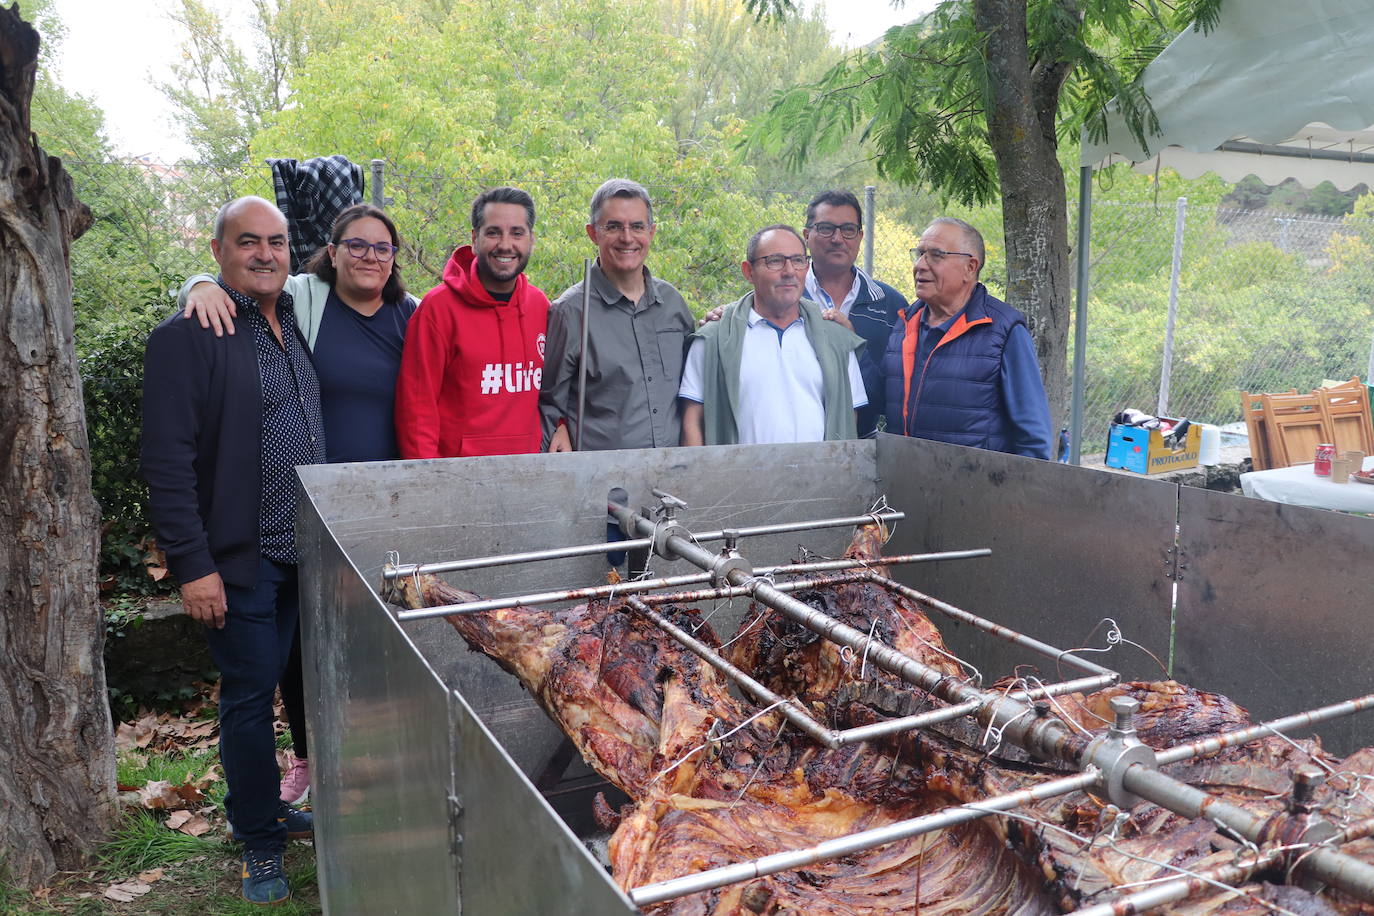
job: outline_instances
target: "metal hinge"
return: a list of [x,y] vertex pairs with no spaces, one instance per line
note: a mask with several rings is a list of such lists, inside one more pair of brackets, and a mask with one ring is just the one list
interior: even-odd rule
[[1180,546],[1176,544],[1162,551],[1164,571],[1165,577],[1176,581],[1183,581],[1185,571],[1188,569],[1188,560],[1186,551]]
[[462,828],[462,822],[465,811],[461,800],[456,794],[447,796],[449,831],[449,849],[453,865],[454,875],[458,882],[457,895],[457,913],[461,916],[462,908],[462,847],[464,839]]

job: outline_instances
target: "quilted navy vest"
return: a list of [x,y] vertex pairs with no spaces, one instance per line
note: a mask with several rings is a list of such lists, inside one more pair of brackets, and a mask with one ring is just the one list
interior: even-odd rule
[[[1025,315],[992,296],[979,282],[965,307],[921,365],[917,365],[919,338],[925,307],[919,300],[901,313],[884,357],[884,373],[886,377],[889,431],[956,444],[1006,452],[1011,442],[1000,391],[1000,377],[1003,353],[1009,334],[1016,325],[1026,326]],[[891,407],[898,404],[905,405],[900,414]]]

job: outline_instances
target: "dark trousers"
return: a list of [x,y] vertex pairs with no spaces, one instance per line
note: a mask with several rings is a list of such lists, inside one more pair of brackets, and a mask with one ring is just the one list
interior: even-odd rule
[[226,585],[227,612],[224,629],[206,629],[212,659],[221,673],[220,700],[220,754],[228,791],[224,804],[236,838],[248,848],[284,848],[287,828],[278,819],[280,780],[275,751],[273,699],[294,640],[298,618],[297,568],[264,558],[260,560],[258,582],[252,589]]
[[300,627],[298,622],[287,664],[280,683],[280,691],[293,746],[293,753],[296,758],[304,760],[308,758],[308,744],[306,728]]

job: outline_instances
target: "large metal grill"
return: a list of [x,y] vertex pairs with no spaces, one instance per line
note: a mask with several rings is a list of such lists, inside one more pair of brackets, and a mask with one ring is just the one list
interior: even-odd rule
[[[1123,807],[1142,797],[1191,818],[1202,815],[1255,848],[1254,858],[1209,875],[1182,878],[1102,904],[1121,913],[1179,900],[1214,881],[1239,882],[1288,855],[1293,873],[1374,900],[1374,868],[1336,848],[1374,828],[1364,823],[1334,825],[1297,854],[1268,841],[1264,819],[1159,773],[1159,766],[1280,731],[1299,733],[1374,705],[1363,670],[1325,671],[1313,708],[1296,711],[1286,690],[1287,714],[1262,726],[1155,753],[1136,740],[1131,725],[1134,700],[1117,698],[1113,728],[1089,742],[1047,713],[1046,698],[1113,684],[1144,659],[1119,652],[1106,665],[1040,641],[1045,632],[1082,636],[1105,614],[1178,668],[1195,648],[1180,646],[1179,592],[1195,559],[1186,550],[1206,533],[1190,527],[1178,488],[930,443],[884,437],[881,442],[498,459],[335,469],[334,494],[321,495],[303,473],[312,504],[302,515],[326,571],[307,584],[307,615],[314,642],[307,675],[323,700],[314,718],[321,880],[330,912],[371,912],[394,889],[402,911],[612,913],[805,865],[1010,810],[1031,801],[1091,787]],[[575,769],[563,778],[558,737],[493,665],[466,655],[429,617],[606,595],[612,591],[728,677],[761,708],[776,708],[792,726],[828,747],[969,716],[985,737],[1080,771],[1035,788],[620,893],[549,807],[536,783],[576,828],[588,781]],[[747,595],[949,705],[860,728],[833,730],[736,668],[654,610],[663,601],[718,601]],[[792,591],[861,578],[905,595],[936,617],[961,654],[1000,674],[1035,656],[1078,672],[1068,679],[1007,692],[944,676],[794,599]],[[452,573],[464,586],[502,597],[456,606],[390,613],[362,593],[368,584],[424,572]],[[899,523],[883,564],[896,569],[891,580],[854,561],[819,560],[755,566],[755,558],[833,552],[854,524],[874,516]],[[429,811],[431,845],[422,851],[403,825],[420,800],[362,788],[357,770],[381,759],[418,772]],[[607,511],[628,540],[620,548],[649,550],[654,573],[618,586],[597,586]],[[1107,592],[1086,573],[1157,550],[1153,582],[1130,601],[1104,604]],[[962,580],[1016,589],[1018,601],[977,614],[930,596],[928,584]],[[1021,528],[1034,553],[1003,557],[999,536],[988,551],[970,539],[981,523]],[[448,741],[426,734],[406,701],[424,695],[446,713]],[[1316,773],[1295,773],[1291,815],[1309,822]],[[1084,553],[1061,560],[1044,530],[1046,520],[1067,523],[1063,540]],[[1224,663],[1208,676],[1182,675],[1200,687],[1226,690]],[[387,731],[406,723],[378,753],[367,723]],[[1163,634],[1150,610],[1162,590],[1169,600]],[[855,516],[882,497],[907,515],[880,508]],[[380,852],[385,836],[413,854]],[[1328,737],[1360,744],[1358,727]],[[358,880],[356,867],[393,889]],[[1177,528],[1160,531],[1171,507]],[[957,494],[957,512],[938,508]]]

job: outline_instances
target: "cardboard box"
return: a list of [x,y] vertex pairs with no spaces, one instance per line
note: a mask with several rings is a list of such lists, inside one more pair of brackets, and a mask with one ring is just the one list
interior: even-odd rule
[[1201,427],[1193,423],[1186,434],[1184,447],[1176,452],[1167,448],[1160,430],[1114,424],[1110,426],[1108,448],[1105,461],[1107,466],[1144,474],[1157,474],[1198,466],[1201,446]]

